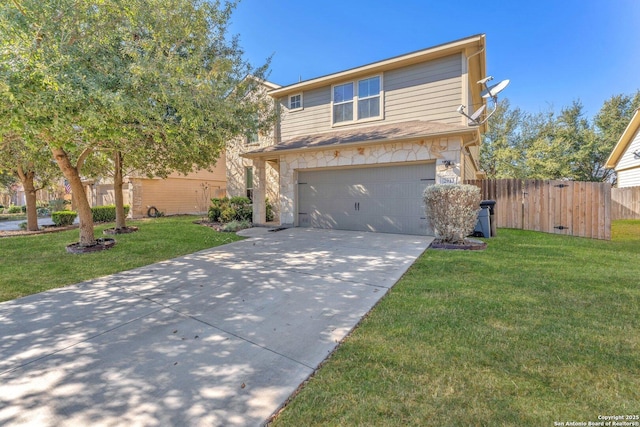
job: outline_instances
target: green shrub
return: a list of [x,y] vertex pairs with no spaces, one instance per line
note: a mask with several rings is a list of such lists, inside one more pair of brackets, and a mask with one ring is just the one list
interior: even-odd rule
[[[98,206],[91,208],[92,212],[93,221],[97,223],[102,222],[114,222],[116,218],[116,205],[105,205],[103,206]],[[126,217],[129,213],[130,207],[129,205],[124,205],[124,213]]]
[[251,221],[252,219],[253,209],[250,198],[237,196],[230,199],[230,203],[232,208],[235,212],[234,219],[238,221]]
[[226,232],[236,232],[243,229],[249,228],[252,226],[251,225],[250,221],[244,220],[242,221],[234,220],[230,222],[221,227],[221,231]]
[[228,223],[234,220],[235,220],[236,215],[236,211],[232,208],[228,206],[224,208],[220,214],[218,221],[224,223]]
[[77,212],[73,211],[58,211],[56,212],[52,212],[52,219],[53,223],[57,226],[67,226],[72,225],[74,221],[77,216]]
[[218,222],[223,209],[227,207],[229,203],[229,199],[226,197],[222,198],[211,198],[211,206],[209,207],[208,214],[209,221],[214,222]]
[[266,210],[266,221],[269,222],[273,221],[274,220],[274,216],[273,205],[270,203],[268,197],[266,200],[265,198]]
[[466,237],[472,233],[476,223],[481,199],[480,189],[472,185],[450,185],[433,185],[426,188],[423,195],[425,204],[426,214],[435,232],[435,236],[443,242],[456,243],[463,243]]
[[212,203],[208,211],[208,217],[210,221],[215,222],[227,223],[234,220],[241,221],[251,221],[252,219],[253,210],[250,199],[236,196],[231,198],[226,197],[222,198],[215,198],[211,199]]
[[25,221],[26,222],[22,222],[19,224],[19,228],[22,230],[26,230],[27,228],[27,222]]
[[7,213],[12,214],[22,213],[22,208],[21,206],[11,205],[9,208]]

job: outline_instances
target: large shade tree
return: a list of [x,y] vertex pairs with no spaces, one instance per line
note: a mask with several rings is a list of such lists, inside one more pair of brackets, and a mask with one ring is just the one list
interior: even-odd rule
[[27,219],[27,231],[38,231],[37,200],[37,191],[46,187],[61,173],[53,163],[50,151],[40,144],[39,150],[32,149],[38,145],[25,143],[24,139],[16,133],[6,132],[0,140],[0,171],[11,176],[22,184],[25,195]]
[[480,158],[482,167],[490,178],[567,179],[583,181],[614,181],[614,172],[604,168],[604,164],[628,123],[635,109],[640,107],[640,91],[633,95],[616,95],[606,100],[600,110],[592,120],[588,118],[581,103],[577,101],[561,109],[559,114],[550,111],[534,114],[522,112],[519,108],[512,108],[506,99],[489,121],[489,131],[485,133]]
[[[130,166],[152,175],[211,166],[221,153],[225,141],[255,125],[254,117],[262,111],[269,117],[265,102],[258,102],[256,82],[263,78],[266,66],[254,70],[244,60],[236,38],[228,38],[227,24],[235,4],[194,0],[56,0],[45,2],[37,0],[13,0],[0,6],[2,92],[6,95],[3,111],[15,118],[12,131],[36,136],[29,143],[46,145],[72,188],[80,220],[80,245],[95,244],[90,207],[82,186],[81,175],[87,159],[96,153],[109,154],[118,167],[128,158]],[[251,72],[257,79],[245,79]],[[7,133],[0,123],[1,134]]]

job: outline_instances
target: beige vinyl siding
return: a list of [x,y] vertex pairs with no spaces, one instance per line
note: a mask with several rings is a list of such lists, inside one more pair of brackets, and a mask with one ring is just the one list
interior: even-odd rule
[[[281,140],[285,142],[293,137],[329,131],[336,129],[364,127],[377,123],[394,123],[414,120],[437,121],[449,124],[461,124],[461,116],[455,111],[462,101],[462,55],[453,55],[447,57],[382,73],[383,95],[383,120],[358,122],[346,125],[332,126],[331,107],[331,85],[303,92],[303,110],[288,111],[288,97],[279,99],[281,115]],[[371,76],[362,76],[348,82]]]
[[190,173],[186,176],[179,173],[173,173],[168,176],[168,178],[184,178],[196,180],[203,180],[226,181],[226,162],[225,155],[222,153],[215,165],[212,169],[212,172],[205,169]]
[[[153,206],[166,215],[205,213],[210,205],[210,198],[224,196],[226,192],[224,181],[177,178],[168,178],[166,179],[134,179],[134,186],[135,198],[134,217],[146,216],[149,207]],[[208,197],[204,197],[201,186],[204,182],[209,186]]]
[[635,168],[617,172],[617,187],[620,188],[629,187],[640,186],[640,166]]
[[385,103],[385,122],[395,122],[411,120],[417,120],[436,121],[451,124],[461,124],[460,116],[456,111],[462,100],[462,64],[460,55],[454,55],[448,57],[391,71],[384,74]]
[[462,155],[462,160],[464,163],[463,170],[464,176],[461,177],[461,182],[464,182],[466,180],[472,180],[476,179],[476,170],[475,165],[471,157],[467,155]]
[[288,111],[288,97],[280,99],[281,109],[281,135],[282,141],[286,141],[292,137],[312,133],[316,133],[331,130],[331,87],[328,86],[317,89],[303,92],[303,109],[295,111]]
[[[178,173],[172,173],[166,179],[137,177],[131,177],[131,196],[132,214],[134,218],[146,216],[148,208],[152,206],[167,215],[203,213],[207,212],[210,202],[210,198],[217,197],[224,197],[226,193],[226,182],[225,157],[223,154],[218,161],[212,171],[202,170],[190,173],[186,176]],[[203,184],[206,185],[208,194],[203,193]]]
[[[95,197],[92,201],[90,198],[93,206],[101,206],[115,204],[115,193],[112,182],[108,182],[94,185],[94,191],[89,194],[88,193],[88,197]],[[123,185],[123,203],[126,205],[130,205],[130,201],[129,184],[127,183]]]

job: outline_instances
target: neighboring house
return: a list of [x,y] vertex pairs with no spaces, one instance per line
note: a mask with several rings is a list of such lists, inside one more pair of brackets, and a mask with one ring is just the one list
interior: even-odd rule
[[229,195],[252,194],[255,224],[265,224],[265,198],[276,202],[276,222],[281,225],[414,234],[433,234],[423,208],[422,194],[426,186],[436,183],[458,183],[483,176],[479,169],[478,158],[482,127],[470,126],[467,119],[456,111],[464,103],[472,112],[484,104],[478,81],[485,77],[485,35],[478,35],[283,87],[267,87],[279,110],[280,119],[272,135],[259,136],[257,140],[234,141],[227,151],[227,179]]
[[604,167],[616,170],[617,178],[617,188],[640,186],[640,108],[635,112],[630,122],[617,143],[607,161]]
[[[276,124],[269,133],[248,134],[227,143],[226,150],[226,188],[229,196],[244,196],[253,200],[254,172],[253,161],[242,156],[248,152],[255,150],[273,146],[279,132],[279,124]],[[279,172],[278,165],[273,163],[266,163],[265,171],[266,188],[264,192],[265,197],[273,207],[275,217],[278,218],[279,212]],[[266,81],[262,81],[262,95],[267,96],[268,91],[280,88],[280,86]]]
[[[124,203],[130,205],[130,217],[139,218],[147,216],[150,208],[154,207],[160,212],[166,215],[187,214],[206,214],[211,203],[211,198],[226,196],[226,163],[224,153],[211,171],[202,170],[185,175],[172,173],[165,179],[131,175],[124,178],[123,192]],[[84,182],[90,204],[94,206],[106,205],[115,203],[112,179],[102,179],[97,181],[88,180]]]

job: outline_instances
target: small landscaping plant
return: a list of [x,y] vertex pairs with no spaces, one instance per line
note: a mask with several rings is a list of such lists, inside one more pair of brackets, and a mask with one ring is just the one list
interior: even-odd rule
[[[92,212],[93,220],[95,223],[104,222],[114,222],[116,219],[116,205],[105,205],[103,206],[98,206],[91,208]],[[130,207],[129,205],[124,205],[124,213],[126,217],[129,213]]]
[[72,225],[74,221],[77,216],[77,212],[73,211],[58,211],[52,213],[52,219],[53,223],[57,226],[67,226]]
[[472,233],[477,221],[477,216],[481,199],[480,188],[470,185],[448,185],[435,185],[427,187],[423,195],[427,217],[431,223],[436,237],[440,242],[455,244],[461,244],[465,242],[466,237]]
[[231,198],[226,197],[222,198],[213,198],[208,213],[208,219],[212,222],[228,223],[235,220],[238,221],[251,221],[253,212],[251,201],[245,197],[233,197]]
[[221,227],[221,231],[226,232],[236,232],[240,230],[249,228],[251,227],[251,223],[247,220],[237,221],[239,220],[234,220],[226,224]]
[[17,214],[22,213],[22,208],[21,206],[11,205],[8,209],[7,213],[12,214]]

